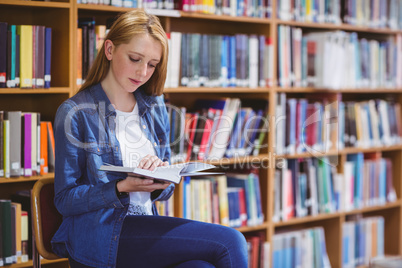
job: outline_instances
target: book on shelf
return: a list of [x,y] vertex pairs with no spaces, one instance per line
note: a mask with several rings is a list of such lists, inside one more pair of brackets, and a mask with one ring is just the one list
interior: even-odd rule
[[0,144],[1,150],[0,161],[0,177],[6,178],[24,176],[43,175],[54,171],[54,137],[51,122],[47,121],[41,121],[40,113],[15,111],[0,111]]
[[186,162],[188,163],[183,163],[157,167],[154,171],[137,168],[134,168],[104,164],[98,169],[102,171],[115,172],[126,173],[131,176],[139,177],[144,178],[148,178],[170,182],[178,184],[183,176],[197,176],[216,175],[223,174],[218,172],[204,172],[207,170],[216,168],[216,166],[200,162]]
[[[50,88],[51,78],[51,64],[52,44],[52,28],[46,27],[44,30],[45,39],[44,42],[44,88]],[[42,66],[39,67],[42,68]]]
[[6,112],[9,123],[9,142],[9,146],[10,176],[21,176],[21,111],[10,111]]
[[32,25],[17,25],[17,33],[20,37],[20,88],[32,88],[32,80],[33,52],[33,42],[32,38],[33,36],[32,29]]
[[14,259],[12,245],[12,232],[11,209],[11,200],[1,199],[0,202],[1,227],[2,247],[2,257],[3,265],[8,265],[12,264]]
[[8,38],[7,37],[7,30],[8,24],[5,22],[0,22],[0,88],[5,88],[6,86],[7,79],[6,75],[7,67],[7,46],[8,48],[7,42]]
[[384,218],[380,216],[374,216],[376,217],[358,218],[344,222],[342,226],[342,265],[347,268],[363,265],[369,265],[369,261],[374,258],[380,258],[384,257]]

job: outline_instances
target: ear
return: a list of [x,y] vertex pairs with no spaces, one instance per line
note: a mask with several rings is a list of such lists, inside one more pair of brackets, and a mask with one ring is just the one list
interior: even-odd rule
[[112,41],[108,39],[109,40],[105,40],[104,46],[105,50],[105,55],[106,57],[109,61],[112,60],[113,51],[114,47],[114,45]]

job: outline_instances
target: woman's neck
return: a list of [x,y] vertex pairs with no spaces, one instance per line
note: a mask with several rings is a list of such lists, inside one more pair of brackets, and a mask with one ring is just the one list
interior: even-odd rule
[[136,101],[135,97],[133,93],[123,91],[116,88],[112,86],[107,83],[101,82],[102,87],[114,108],[120,111],[125,112],[129,112],[133,111],[134,107],[135,107]]

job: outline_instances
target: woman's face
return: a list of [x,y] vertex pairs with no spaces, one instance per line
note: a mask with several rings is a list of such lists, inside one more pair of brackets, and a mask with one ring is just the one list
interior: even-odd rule
[[139,34],[134,36],[128,44],[122,44],[116,47],[110,40],[105,41],[110,45],[106,45],[106,51],[105,52],[107,57],[111,62],[109,72],[107,75],[106,79],[110,79],[112,83],[120,89],[127,92],[134,92],[139,87],[148,81],[154,72],[157,65],[161,59],[162,53],[162,44],[148,34]]

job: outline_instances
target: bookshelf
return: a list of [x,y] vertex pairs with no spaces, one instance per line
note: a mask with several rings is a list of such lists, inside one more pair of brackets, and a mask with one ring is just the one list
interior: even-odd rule
[[[343,23],[338,24],[305,22],[279,19],[277,11],[280,0],[271,0],[273,13],[270,18],[234,17],[226,15],[216,15],[175,11],[165,11],[155,12],[160,18],[166,32],[178,32],[229,35],[240,33],[262,35],[272,38],[273,48],[273,68],[274,86],[250,88],[246,87],[220,87],[214,88],[202,87],[192,88],[188,87],[166,88],[165,95],[177,106],[183,105],[189,107],[199,98],[207,98],[227,97],[264,99],[269,101],[269,115],[273,116],[270,122],[271,127],[266,140],[267,147],[259,155],[209,162],[213,164],[229,166],[246,163],[260,163],[266,168],[260,169],[260,181],[263,211],[265,216],[263,225],[238,228],[245,234],[260,232],[265,233],[266,240],[271,243],[271,262],[273,253],[272,244],[274,234],[282,231],[316,227],[324,227],[328,256],[332,267],[342,267],[342,226],[351,216],[360,215],[364,217],[383,216],[385,220],[385,229],[384,242],[385,254],[402,254],[402,180],[402,145],[379,146],[366,148],[347,148],[325,151],[324,156],[338,157],[338,171],[342,173],[349,154],[379,152],[384,156],[391,158],[393,163],[393,182],[397,199],[386,204],[299,218],[296,217],[286,221],[273,222],[275,185],[275,162],[284,159],[302,159],[312,157],[306,152],[287,154],[276,154],[275,146],[276,142],[275,127],[276,101],[278,94],[284,93],[288,96],[299,98],[307,98],[315,94],[325,94],[332,97],[338,95],[347,100],[357,100],[388,96],[402,105],[402,88],[342,88],[338,90],[310,87],[281,87],[277,85],[278,69],[278,26],[288,26],[300,28],[307,32],[337,31],[356,32],[360,36],[377,39],[402,34],[401,30],[382,28],[375,29],[363,26],[355,26]],[[76,30],[78,26],[77,20],[82,17],[94,16],[97,24],[105,24],[109,18],[131,9],[89,4],[77,4],[76,0],[33,1],[11,0],[0,0],[0,19],[10,24],[29,24],[44,25],[53,29],[52,48],[52,80],[50,89],[20,89],[0,88],[0,110],[17,110],[39,112],[44,119],[53,121],[57,107],[66,99],[74,94],[78,88],[76,84],[77,48]],[[0,178],[0,198],[10,198],[11,194],[19,190],[31,189],[35,181],[53,176],[50,174],[46,176],[23,177],[7,179]],[[175,195],[175,216],[181,216],[183,209],[181,196],[182,186],[178,185]],[[46,267],[67,267],[67,260],[43,262]],[[12,265],[8,267],[32,267],[32,261],[22,264]]]

